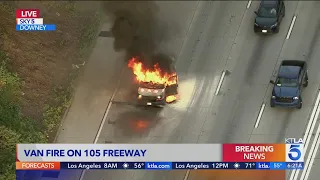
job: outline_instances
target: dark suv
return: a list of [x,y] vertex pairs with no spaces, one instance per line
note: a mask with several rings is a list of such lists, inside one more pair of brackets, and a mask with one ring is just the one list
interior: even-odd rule
[[254,26],[254,32],[259,33],[278,33],[279,31],[279,27],[283,17],[285,16],[285,6],[283,0],[272,0],[274,1],[266,0],[262,0],[259,7],[258,11],[255,11],[256,16]]
[[303,61],[295,60],[285,60],[281,63],[276,80],[276,81],[271,80],[270,83],[274,84],[270,104],[271,107],[279,106],[286,107],[294,107],[300,109],[302,108],[302,93],[303,87],[308,87],[308,78],[307,63]]

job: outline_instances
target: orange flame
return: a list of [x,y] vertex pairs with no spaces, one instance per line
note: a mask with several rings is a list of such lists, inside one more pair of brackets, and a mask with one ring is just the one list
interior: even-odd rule
[[166,101],[167,103],[171,103],[180,99],[180,98],[179,94],[175,94],[177,95],[171,95],[166,97]]
[[175,95],[171,95],[166,97],[166,102],[169,103],[173,102],[177,100],[177,97]]
[[129,61],[128,66],[130,68],[131,68],[133,72],[136,77],[135,77],[138,82],[150,82],[156,84],[163,84],[167,86],[170,85],[177,84],[177,79],[172,77],[176,76],[176,73],[174,73],[170,74],[166,72],[164,74],[157,63],[153,67],[153,69],[145,69],[142,63],[143,62],[138,61],[137,58],[133,58]]

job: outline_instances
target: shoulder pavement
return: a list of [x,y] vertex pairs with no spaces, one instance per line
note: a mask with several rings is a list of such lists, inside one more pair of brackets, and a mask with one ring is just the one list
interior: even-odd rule
[[[84,71],[79,78],[79,82],[75,90],[75,91],[72,103],[65,115],[60,128],[55,139],[55,143],[93,143],[95,137],[107,106],[117,82],[118,77],[123,64],[123,54],[114,52],[113,47],[113,38],[103,37],[98,37],[91,55],[85,67]],[[111,27],[111,22],[106,22],[101,27],[101,31],[109,31]]]

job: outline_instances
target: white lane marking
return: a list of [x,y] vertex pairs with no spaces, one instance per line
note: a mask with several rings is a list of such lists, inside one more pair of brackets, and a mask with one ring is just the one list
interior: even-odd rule
[[[194,19],[196,15],[197,12],[198,14],[200,7],[199,9],[200,0],[197,5],[197,7],[192,18],[189,28],[187,32],[189,33],[190,30],[193,23]],[[187,180],[190,172],[190,170],[187,170],[183,180]],[[182,48],[179,55],[179,58],[182,52]],[[184,42],[185,45],[186,41],[187,37]]]
[[102,130],[103,126],[104,125],[106,120],[111,107],[113,103],[112,100],[113,102],[113,98],[111,98],[109,102],[105,113],[103,117],[103,119],[99,127],[99,129],[93,143],[96,144],[98,140]]
[[[314,158],[316,154],[318,149],[315,149],[316,144],[318,146],[320,145],[318,145],[320,129],[320,125],[319,123],[317,131],[315,135],[315,137],[311,146],[306,163],[306,165],[302,172],[301,180],[307,179],[308,175],[309,176],[311,168],[313,164]],[[320,111],[319,104],[318,104],[316,113],[314,116],[312,126],[312,132],[311,130],[308,134],[308,138],[306,142],[306,144],[309,144],[310,142],[311,135],[313,131],[315,128],[316,123],[318,119]],[[320,97],[320,91],[318,94],[318,97]],[[307,171],[308,173],[306,177],[306,175]],[[306,153],[306,148],[305,151]],[[316,148],[318,148],[317,146]]]
[[[320,97],[320,93],[318,90],[318,95],[313,109],[309,119],[308,123],[303,139],[305,143],[304,146],[304,152],[306,153],[312,133],[315,127],[314,127],[316,123],[317,118],[314,117],[317,116],[318,118],[319,112],[318,112],[320,109],[319,110]],[[300,170],[293,170],[289,179],[290,180],[297,180],[298,176],[299,176]],[[317,113],[318,115],[315,114]]]
[[195,18],[197,12],[199,12],[199,7],[200,1],[198,1],[196,6],[196,10],[194,12],[191,20],[187,31],[186,30],[186,34],[182,45],[179,53],[178,58],[175,63],[176,65],[177,63],[177,62],[180,58],[182,54],[184,48],[185,48],[187,41],[188,38],[189,40],[188,36],[193,24],[193,22]]
[[185,175],[183,180],[187,180],[190,172],[190,170],[187,170],[186,174]]
[[249,0],[247,5],[247,9],[249,9],[251,5],[252,1],[253,0]]
[[289,39],[293,29],[297,16],[295,15],[292,20],[289,30],[287,34],[286,39]]
[[[121,78],[125,68],[124,69],[124,65],[120,74],[120,77],[117,83],[117,85],[109,101],[107,108],[105,112],[101,123],[99,127],[98,131],[96,135],[93,143],[96,144],[102,131],[102,129],[105,123],[109,112],[112,105],[112,102],[115,96],[117,91],[118,91],[121,81]],[[83,170],[79,179],[79,180],[83,180],[86,170]]]
[[106,110],[102,121],[100,125],[99,129],[97,133],[93,143],[96,144],[101,133],[103,127],[106,120],[111,107],[115,96],[119,88],[121,82],[121,78],[125,68],[124,69],[124,65],[120,74],[120,77],[117,83],[117,85],[111,97]]
[[318,128],[315,137],[315,138],[311,147],[310,152],[308,156],[306,164],[308,166],[304,168],[301,176],[300,180],[307,180],[310,174],[312,166],[316,156],[320,143],[320,137],[319,139],[320,133],[320,125],[319,123]]
[[[236,37],[238,36],[240,32],[240,28],[244,20],[245,15],[247,12],[247,11],[246,9],[243,15],[239,26],[236,34]],[[229,56],[227,57],[230,57],[232,50],[233,47],[235,43],[236,39],[236,38],[234,38],[233,43],[231,49],[229,53]],[[187,180],[190,172],[190,170],[187,170],[186,174],[184,178],[184,180]],[[225,67],[227,65],[227,61],[226,63]]]
[[260,121],[262,117],[263,112],[265,108],[265,105],[267,104],[263,103],[260,109],[257,119],[255,124],[255,128],[258,128]]
[[226,71],[223,71],[219,81],[219,83],[216,90],[215,95],[218,95],[219,92],[223,82],[225,75]]
[[318,90],[318,94],[314,109],[313,110],[313,111],[310,117],[308,126],[305,133],[306,133],[304,139],[303,139],[305,143],[304,148],[304,150],[307,150],[308,145],[310,142],[311,136],[312,138],[312,133],[315,128],[315,127],[320,110],[320,93]]

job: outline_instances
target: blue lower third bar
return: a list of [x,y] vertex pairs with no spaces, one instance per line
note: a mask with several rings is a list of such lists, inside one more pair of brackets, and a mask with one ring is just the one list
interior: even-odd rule
[[20,25],[16,25],[16,31],[55,31],[56,29],[56,25],[52,24],[43,24],[39,25],[35,24],[24,24]]
[[267,170],[271,169],[270,168],[271,163],[269,162],[260,162],[256,163],[256,169]]
[[172,170],[172,163],[170,162],[146,162],[145,165],[145,169],[148,170]]
[[304,167],[304,163],[302,162],[260,162],[256,163],[256,169],[265,170],[286,170],[299,169],[303,169]]
[[270,165],[270,169],[273,170],[286,170],[286,163],[284,162],[271,162]]
[[298,169],[304,169],[304,162],[287,162],[286,164],[286,168],[287,170]]

